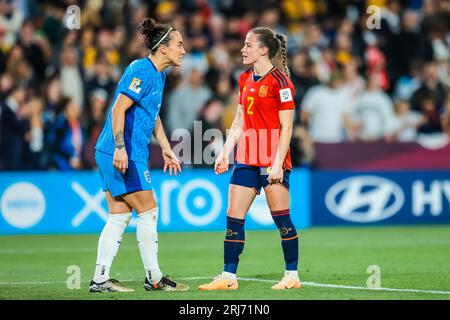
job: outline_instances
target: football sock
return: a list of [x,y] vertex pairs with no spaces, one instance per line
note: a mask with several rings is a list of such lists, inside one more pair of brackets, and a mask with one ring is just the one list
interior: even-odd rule
[[109,214],[108,219],[103,229],[99,239],[96,266],[93,281],[97,283],[106,282],[109,278],[109,273],[113,260],[117,253],[122,240],[122,236],[131,218],[132,213],[124,213],[122,214]]
[[157,255],[158,251],[158,236],[157,232],[158,212],[158,207],[153,209],[139,214],[138,216],[136,236],[141,257],[146,273],[147,280],[151,283],[158,283],[163,276],[159,268]]
[[271,211],[272,217],[280,233],[281,237],[281,242],[284,256],[285,264],[285,271],[297,271],[298,261],[298,236],[295,228],[293,224],[289,213],[289,209],[278,211]]
[[222,276],[226,278],[227,279],[231,280],[235,280],[236,278],[236,274],[234,273],[227,272],[223,271],[222,274]]
[[224,271],[229,273],[236,274],[239,260],[239,255],[243,252],[245,241],[245,229],[244,227],[245,219],[241,219],[229,217],[227,217],[227,228],[224,243]]
[[295,270],[286,270],[285,272],[285,276],[286,275],[293,278],[298,278],[299,276],[298,277],[298,272],[297,270],[293,271]]

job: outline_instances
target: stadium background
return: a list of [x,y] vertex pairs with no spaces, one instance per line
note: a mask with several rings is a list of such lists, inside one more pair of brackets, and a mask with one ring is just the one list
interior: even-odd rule
[[[202,129],[219,128],[224,133],[233,120],[237,99],[237,77],[243,69],[239,51],[246,33],[254,26],[267,26],[288,36],[288,51],[297,108],[291,151],[293,162],[291,209],[295,225],[302,230],[318,230],[367,245],[368,251],[372,240],[365,242],[364,235],[374,231],[367,226],[392,225],[415,225],[409,229],[380,229],[386,238],[404,233],[412,254],[419,243],[428,244],[441,259],[446,256],[432,244],[439,243],[448,248],[450,213],[450,65],[449,2],[436,0],[311,1],[307,0],[259,1],[192,0],[180,1],[70,1],[20,1],[0,0],[0,170],[0,242],[4,243],[4,255],[20,251],[19,235],[43,234],[100,234],[108,211],[93,158],[93,148],[107,114],[116,84],[127,64],[147,53],[135,28],[142,18],[150,16],[161,22],[171,23],[182,34],[187,53],[181,68],[174,68],[168,73],[161,115],[168,137],[177,127],[193,131],[194,120],[202,121]],[[229,173],[218,178],[207,164],[184,165],[182,174],[174,178],[162,173],[159,147],[152,142],[151,177],[161,211],[159,229],[163,238],[177,237],[177,232],[220,231],[224,229]],[[273,230],[274,226],[262,194],[252,206],[246,226],[251,230]],[[367,8],[373,4],[380,9],[380,28],[369,29]],[[78,11],[67,11],[72,4],[79,7],[80,29],[70,30],[68,24]],[[6,271],[1,275],[4,282],[12,277]],[[449,289],[450,285],[444,281],[439,289]],[[134,231],[133,220],[126,231]],[[320,226],[335,226],[323,231]],[[423,231],[426,238],[416,238]]]

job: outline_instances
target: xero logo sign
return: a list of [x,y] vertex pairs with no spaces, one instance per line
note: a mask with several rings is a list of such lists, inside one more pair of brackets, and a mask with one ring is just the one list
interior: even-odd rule
[[[215,220],[219,215],[222,208],[222,196],[215,184],[205,179],[196,179],[182,185],[177,180],[172,180],[164,182],[161,187],[161,221],[163,225],[168,225],[170,222],[171,203],[171,199],[176,196],[176,203],[178,211],[184,220],[190,224],[196,226],[204,226],[209,224]],[[174,194],[178,188],[178,196]]]
[[366,223],[380,221],[389,218],[398,212],[404,204],[404,194],[401,188],[395,183],[387,179],[375,176],[355,176],[338,182],[329,189],[325,197],[325,202],[329,211],[343,220],[360,223]]

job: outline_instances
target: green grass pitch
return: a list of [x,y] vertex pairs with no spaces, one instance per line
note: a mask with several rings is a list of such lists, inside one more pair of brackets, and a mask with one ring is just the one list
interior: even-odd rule
[[[300,231],[300,276],[304,284],[302,289],[275,291],[269,288],[282,277],[284,266],[279,236],[276,231],[247,231],[245,251],[241,256],[238,274],[240,288],[235,291],[202,292],[197,289],[198,285],[208,282],[211,278],[221,272],[223,261],[223,232],[163,233],[159,234],[159,257],[161,270],[175,279],[189,284],[191,289],[186,292],[148,292],[143,289],[144,273],[134,233],[126,233],[110,274],[136,290],[129,294],[117,293],[91,294],[86,291],[93,273],[96,256],[98,235],[0,236],[0,299],[147,299],[154,300],[173,299],[212,300],[267,299],[271,300],[304,299],[450,299],[450,226],[397,227],[362,227],[312,228]],[[401,289],[397,291],[367,289],[367,279],[372,275],[366,271],[370,265],[377,265],[380,269],[381,288]],[[65,272],[70,265],[79,265],[81,272],[81,289],[68,289],[66,281],[71,275]]]

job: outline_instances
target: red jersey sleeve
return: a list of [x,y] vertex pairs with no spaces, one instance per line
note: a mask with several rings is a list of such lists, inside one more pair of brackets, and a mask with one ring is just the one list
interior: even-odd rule
[[278,103],[279,110],[289,110],[295,108],[294,98],[294,87],[291,80],[285,75],[278,71],[277,75],[273,75],[281,80],[274,81],[274,93]]

